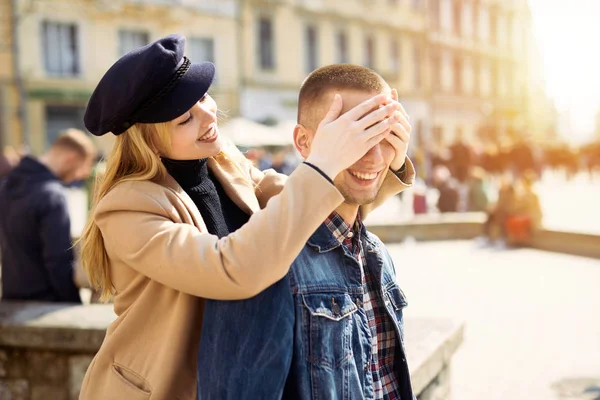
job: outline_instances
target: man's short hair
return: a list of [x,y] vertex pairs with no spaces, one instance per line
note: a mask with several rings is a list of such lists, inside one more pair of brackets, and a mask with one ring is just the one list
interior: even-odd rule
[[97,154],[96,148],[91,138],[81,130],[75,129],[67,129],[61,133],[52,145],[52,149],[64,149],[74,151],[84,158],[95,158]]
[[314,121],[315,113],[310,111],[318,104],[321,97],[330,91],[336,90],[355,90],[382,93],[388,86],[384,79],[374,71],[368,68],[362,66],[350,64],[333,64],[316,69],[308,76],[303,83],[300,90],[298,102],[298,111],[297,122],[309,128],[316,128],[317,121]]

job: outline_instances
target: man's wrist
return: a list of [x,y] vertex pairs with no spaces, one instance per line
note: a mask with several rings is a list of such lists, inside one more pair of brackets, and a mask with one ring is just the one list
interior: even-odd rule
[[400,176],[405,173],[407,168],[405,160],[404,162],[400,168],[396,170],[391,168],[390,168],[392,172],[398,176]]

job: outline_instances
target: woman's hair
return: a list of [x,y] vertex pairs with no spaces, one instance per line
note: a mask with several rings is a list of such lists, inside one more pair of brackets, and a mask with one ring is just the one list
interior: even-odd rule
[[[81,245],[81,262],[92,288],[101,291],[100,301],[108,301],[114,293],[114,287],[110,275],[109,261],[102,235],[93,218],[94,209],[104,196],[119,183],[129,181],[151,181],[158,182],[163,180],[169,175],[158,154],[163,153],[170,148],[170,142],[171,133],[168,123],[150,124],[137,123],[122,134],[117,136],[112,150],[106,161],[106,167],[104,173],[96,175],[96,180],[93,207],[90,218],[80,239]],[[246,179],[251,182],[247,172],[250,162],[237,149],[233,144],[226,141],[222,151],[213,158],[225,158],[230,159]]]
[[[158,155],[158,151],[168,148],[170,141],[170,131],[167,123],[151,124],[143,124],[137,123],[122,134],[117,136],[112,150],[106,161],[106,167],[104,172],[96,176],[94,199],[92,212],[100,200],[113,188],[119,183],[127,181],[146,180],[158,181],[167,177],[167,172]],[[114,289],[109,272],[109,262],[101,232],[91,216],[88,221],[80,240],[81,244],[81,262],[92,287],[97,290],[101,290],[101,301],[108,301],[112,295]]]

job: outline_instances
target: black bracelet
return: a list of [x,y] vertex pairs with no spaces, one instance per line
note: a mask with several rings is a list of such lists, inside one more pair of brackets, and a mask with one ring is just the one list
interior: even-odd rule
[[400,176],[406,172],[407,168],[406,163],[404,163],[402,167],[397,171],[391,171],[398,176]]
[[320,174],[332,184],[334,184],[333,180],[318,167],[308,162],[304,161],[304,165],[305,164],[309,166],[315,170]]

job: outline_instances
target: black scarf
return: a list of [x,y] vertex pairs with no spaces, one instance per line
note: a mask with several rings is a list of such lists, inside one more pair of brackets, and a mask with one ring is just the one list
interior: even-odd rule
[[221,184],[208,169],[207,159],[193,160],[174,160],[163,158],[162,160],[169,173],[190,197],[197,207],[206,225],[209,232],[221,238],[238,229],[248,221],[249,216],[236,205],[226,194]]

